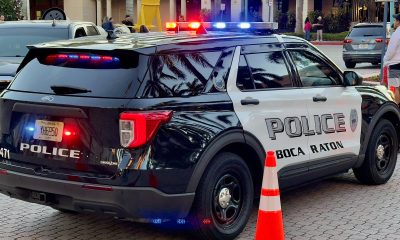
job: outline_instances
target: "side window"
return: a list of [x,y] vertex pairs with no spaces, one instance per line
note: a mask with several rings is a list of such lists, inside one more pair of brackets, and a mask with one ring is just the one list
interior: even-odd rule
[[87,35],[83,27],[79,27],[81,28],[78,28],[75,32],[74,38],[78,38],[87,36]]
[[245,55],[250,68],[252,74],[252,78],[256,89],[280,88],[289,87],[293,87],[292,83],[286,63],[284,59],[283,53],[280,51],[273,51],[275,52],[263,53],[251,54]]
[[252,80],[251,77],[251,73],[247,63],[246,59],[244,55],[241,55],[240,57],[238,69],[237,78],[237,87],[241,90],[245,90],[254,89],[254,85]]
[[341,85],[341,79],[339,74],[330,66],[320,58],[311,52],[303,50],[290,50],[291,54],[299,75],[301,82],[304,87],[324,86],[337,85]]
[[90,25],[86,27],[87,31],[87,35],[90,36],[100,35],[99,34],[99,33],[95,26],[92,26]]
[[170,54],[154,56],[150,67],[149,75],[143,84],[142,89],[142,97],[152,98],[194,96],[198,95],[202,93],[221,54],[221,52],[207,52],[201,53],[196,52],[192,53]]

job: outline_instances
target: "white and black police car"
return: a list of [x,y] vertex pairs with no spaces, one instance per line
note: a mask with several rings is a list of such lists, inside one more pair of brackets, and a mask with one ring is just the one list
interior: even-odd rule
[[343,72],[317,49],[304,40],[291,36],[197,31],[176,33],[137,33],[108,39],[96,37],[47,43],[32,47],[20,66],[16,77],[0,97],[0,192],[11,197],[52,207],[64,211],[101,213],[123,218],[160,223],[167,221],[190,224],[202,239],[233,239],[243,230],[252,210],[254,200],[259,196],[266,150],[274,150],[276,154],[281,188],[286,189],[353,169],[357,179],[366,184],[383,184],[389,180],[395,168],[397,157],[400,116],[398,107],[387,92],[375,86],[362,86],[360,78],[353,72]]

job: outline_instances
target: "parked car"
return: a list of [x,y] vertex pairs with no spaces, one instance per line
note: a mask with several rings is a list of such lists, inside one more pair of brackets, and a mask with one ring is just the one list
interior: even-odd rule
[[95,24],[87,22],[61,21],[44,21],[8,21],[0,23],[0,92],[8,85],[15,75],[17,68],[28,51],[27,45],[31,45],[44,42],[66,39],[70,39],[88,36],[99,35],[99,32]]
[[169,221],[193,225],[203,239],[233,239],[243,230],[253,209],[253,202],[260,194],[266,150],[275,150],[280,188],[286,189],[353,169],[357,179],[366,184],[384,184],[391,178],[397,161],[400,115],[399,108],[388,95],[381,92],[387,90],[361,84],[361,80],[354,71],[343,72],[320,51],[303,39],[279,35],[258,36],[254,34],[210,32],[205,34],[185,33],[136,33],[120,36],[117,40],[106,41],[104,36],[43,44],[31,48],[14,80],[2,94],[0,100],[0,192],[14,198],[49,206],[62,211],[91,212],[135,220],[162,223]]
[[354,68],[357,63],[362,63],[366,62],[374,65],[378,65],[381,61],[382,48],[387,44],[389,40],[384,43],[383,36],[384,32],[382,24],[378,23],[361,23],[354,26],[347,36],[344,41],[343,50],[343,59],[347,68]]

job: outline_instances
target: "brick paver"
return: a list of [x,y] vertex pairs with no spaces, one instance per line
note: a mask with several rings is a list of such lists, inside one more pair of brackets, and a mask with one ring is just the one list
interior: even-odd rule
[[[366,186],[359,184],[351,173],[341,175],[334,178],[310,185],[282,194],[282,202],[286,239],[294,239],[298,240],[305,239],[319,240],[332,239],[342,240],[371,239],[400,239],[400,173],[397,169],[395,174],[387,184],[379,186]],[[61,213],[48,207],[23,202],[0,195],[0,240],[16,239],[20,240],[31,239],[55,239],[63,240],[72,239],[76,240],[93,239],[99,240],[106,239],[116,239],[120,240],[129,239],[160,239],[177,240],[193,238],[185,231],[166,229],[161,226],[153,226],[146,224],[135,223],[114,219],[108,217],[85,214],[74,215]],[[252,239],[254,235],[257,210],[256,207],[245,230],[237,239]]]

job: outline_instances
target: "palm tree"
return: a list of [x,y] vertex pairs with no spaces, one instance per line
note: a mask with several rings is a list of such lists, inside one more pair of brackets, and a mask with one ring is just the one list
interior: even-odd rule
[[[302,33],[303,31],[303,10],[304,0],[296,0],[296,25],[295,32],[298,33]],[[305,0],[307,1],[309,0]]]

